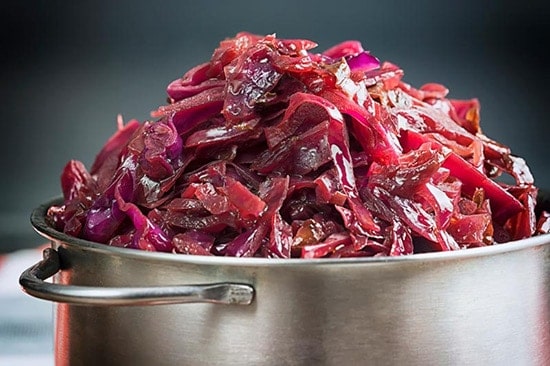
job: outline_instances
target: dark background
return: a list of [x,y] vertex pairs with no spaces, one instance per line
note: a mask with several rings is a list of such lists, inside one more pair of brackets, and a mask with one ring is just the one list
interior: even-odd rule
[[356,39],[380,59],[394,62],[405,70],[405,81],[418,87],[427,82],[440,82],[449,87],[453,98],[480,98],[481,104],[482,128],[487,135],[511,147],[513,152],[527,159],[539,187],[550,187],[550,164],[546,152],[550,129],[548,121],[548,58],[544,56],[548,46],[549,7],[542,1],[492,1],[466,0],[453,2],[431,1],[268,1],[169,1],[145,3],[133,1],[7,1],[0,3],[1,50],[0,55],[1,178],[0,225],[0,251],[35,245],[43,241],[31,229],[28,218],[32,208],[60,193],[59,174],[68,159],[79,159],[89,167],[99,149],[116,128],[116,116],[120,113],[126,118],[147,119],[151,110],[165,102],[165,86],[196,64],[207,60],[220,40],[243,30],[261,34],[275,33],[283,38],[307,38],[318,42],[321,51],[343,40]]

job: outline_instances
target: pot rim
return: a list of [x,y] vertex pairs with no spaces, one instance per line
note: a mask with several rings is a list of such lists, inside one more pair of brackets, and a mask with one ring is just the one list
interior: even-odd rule
[[383,264],[387,265],[407,262],[414,263],[457,260],[503,254],[524,250],[529,248],[542,247],[550,244],[550,233],[504,243],[481,247],[471,248],[455,251],[420,253],[406,256],[390,257],[358,257],[336,258],[314,258],[310,259],[290,258],[229,257],[217,256],[190,255],[162,252],[153,252],[112,246],[71,236],[52,228],[46,221],[47,210],[52,206],[62,202],[62,197],[58,196],[47,201],[34,209],[31,214],[30,221],[35,231],[46,239],[59,242],[94,252],[144,260],[154,260],[203,265],[250,266],[294,266],[327,265],[334,266],[356,264]]

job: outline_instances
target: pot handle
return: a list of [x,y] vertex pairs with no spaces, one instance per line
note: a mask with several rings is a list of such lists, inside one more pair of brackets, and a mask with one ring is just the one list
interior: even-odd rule
[[243,305],[250,305],[254,296],[254,288],[248,284],[226,283],[200,284],[194,285],[182,285],[151,287],[100,287],[67,285],[55,284],[43,281],[60,271],[60,261],[58,252],[50,247],[43,250],[43,260],[24,271],[19,278],[19,282],[25,292],[32,296],[50,301],[80,305],[110,306],[115,305],[149,305],[191,303],[205,303]]

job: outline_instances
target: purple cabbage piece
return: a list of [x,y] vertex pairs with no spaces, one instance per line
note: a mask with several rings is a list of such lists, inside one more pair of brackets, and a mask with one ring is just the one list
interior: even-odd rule
[[367,52],[362,52],[356,55],[346,57],[346,60],[352,72],[365,72],[377,69],[380,67],[380,61],[374,56]]
[[[71,235],[119,247],[193,255],[260,256],[271,258],[389,256],[409,255],[419,251],[438,251],[480,246],[545,232],[550,214],[536,221],[534,205],[537,190],[525,161],[511,155],[510,149],[482,135],[479,125],[479,104],[475,98],[466,101],[447,99],[448,88],[432,82],[416,89],[402,81],[403,70],[390,62],[381,62],[357,41],[345,41],[319,54],[311,52],[316,42],[240,33],[221,42],[209,61],[196,66],[167,86],[168,103],[151,113],[154,121],[122,123],[97,156],[89,173],[81,162],[69,161],[61,176],[64,203],[50,208],[47,216],[54,227]],[[512,176],[516,185],[503,185],[491,180],[503,172]]]

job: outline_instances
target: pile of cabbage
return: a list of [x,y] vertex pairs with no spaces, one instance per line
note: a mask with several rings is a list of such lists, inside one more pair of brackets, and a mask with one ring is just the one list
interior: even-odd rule
[[[485,246],[528,237],[547,231],[546,214],[538,220],[535,211],[537,189],[525,161],[511,154],[510,149],[482,134],[478,99],[460,100],[447,98],[448,88],[434,82],[416,88],[402,81],[403,70],[389,62],[381,62],[356,41],[346,41],[318,54],[313,52],[316,42],[240,33],[233,38],[221,41],[209,61],[193,68],[167,86],[168,103],[151,113],[151,121],[120,123],[118,130],[106,143],[88,172],[83,163],[73,160],[66,165],[61,176],[63,203],[48,210],[48,219],[53,227],[70,235],[113,246],[183,254],[252,257],[295,258],[393,256]],[[503,174],[513,177],[514,185],[497,178]]]

